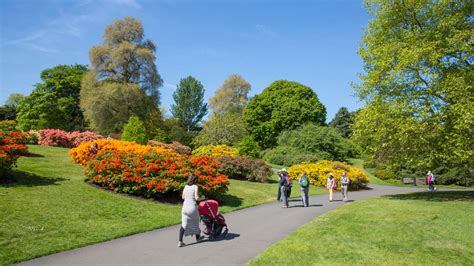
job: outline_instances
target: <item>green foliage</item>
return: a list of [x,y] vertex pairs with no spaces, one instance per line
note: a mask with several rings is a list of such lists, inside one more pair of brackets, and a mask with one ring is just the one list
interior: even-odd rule
[[127,141],[134,141],[140,144],[146,144],[148,140],[146,130],[142,121],[136,116],[131,116],[128,121],[128,122],[124,127],[123,132],[121,136],[121,139]]
[[5,106],[0,106],[0,120],[16,120],[16,114],[17,112],[15,107],[10,105],[3,105]]
[[204,100],[204,89],[202,84],[192,76],[188,76],[187,78],[181,79],[178,85],[176,90],[173,94],[173,98],[175,102],[171,107],[171,112],[174,117],[178,119],[183,127],[189,132],[195,130],[207,112],[207,104]]
[[19,100],[17,107],[17,118],[18,126],[21,130],[26,131],[33,129],[41,129],[54,128],[68,131],[83,130],[86,126],[82,112],[79,103],[81,84],[81,79],[87,71],[87,67],[83,65],[59,65],[53,68],[44,70],[41,73],[42,83],[36,85],[35,90],[28,96]]
[[263,157],[264,160],[273,164],[291,166],[303,162],[316,162],[320,160],[328,159],[330,155],[323,152],[315,153],[306,152],[294,147],[288,146],[278,146],[266,152]]
[[268,178],[272,176],[273,172],[268,165],[266,165],[264,161],[260,160],[254,160],[247,157],[237,156],[223,156],[216,159],[221,163],[218,167],[218,172],[227,176],[232,179],[248,180],[249,181],[266,182]]
[[270,148],[275,146],[278,135],[285,130],[291,130],[301,126],[308,122],[324,125],[326,117],[326,109],[320,102],[317,96],[312,89],[299,83],[284,80],[280,80],[272,83],[260,94],[253,97],[244,110],[243,118],[249,132],[262,148]]
[[130,116],[134,115],[139,117],[151,131],[157,126],[156,120],[162,118],[158,107],[159,99],[158,87],[163,83],[157,71],[155,63],[155,46],[153,42],[144,38],[144,30],[140,21],[131,17],[126,18],[115,21],[105,29],[104,42],[100,45],[95,46],[90,49],[91,72],[82,79],[81,106],[84,110],[84,115],[90,123],[91,128],[103,135],[120,132]]
[[168,143],[175,141],[179,142],[187,146],[190,146],[195,136],[195,132],[189,132],[181,126],[181,124],[178,119],[172,118],[167,118],[161,123],[159,132],[155,136],[156,140]]
[[25,98],[25,96],[23,94],[19,93],[12,93],[8,98],[5,103],[5,105],[14,107],[15,108],[16,108],[21,100]]
[[16,121],[12,120],[0,120],[0,131],[7,132],[17,131],[16,126],[17,125]]
[[203,128],[193,142],[197,146],[202,146],[211,144],[214,145],[224,144],[229,146],[233,146],[239,142],[247,133],[245,126],[242,119],[242,115],[239,113],[229,112],[220,114],[219,113],[215,113],[203,124]]
[[474,137],[474,104],[474,73],[472,64],[474,60],[473,31],[474,22],[472,16],[473,3],[468,1],[424,1],[392,2],[379,0],[367,1],[368,10],[375,16],[368,27],[359,52],[363,59],[365,72],[361,77],[363,83],[356,87],[359,97],[367,102],[367,106],[357,115],[354,127],[354,141],[361,146],[363,153],[370,155],[375,163],[391,165],[393,169],[407,169],[415,173],[416,169],[432,169],[443,166],[452,169],[462,169],[474,179]]
[[231,112],[241,113],[248,102],[248,97],[247,95],[251,88],[251,85],[244,79],[239,75],[233,74],[227,79],[215,93],[213,97],[209,101],[209,105],[215,114],[225,114]]
[[253,158],[258,158],[260,153],[260,148],[257,142],[249,135],[243,137],[241,141],[237,144],[237,151],[238,155],[243,156],[249,156]]
[[353,122],[353,118],[355,114],[356,113],[350,113],[346,107],[341,107],[336,114],[334,118],[328,125],[331,127],[335,128],[344,138],[348,138],[351,136],[352,132],[351,126]]
[[392,170],[388,167],[379,166],[375,169],[374,174],[377,178],[384,180],[391,179],[397,179],[397,176],[393,170]]

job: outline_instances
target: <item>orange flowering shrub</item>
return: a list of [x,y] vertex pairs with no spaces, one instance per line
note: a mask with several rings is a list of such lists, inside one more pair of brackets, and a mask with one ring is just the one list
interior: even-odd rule
[[205,145],[207,146],[203,146],[199,147],[192,152],[193,155],[202,156],[210,156],[214,157],[229,156],[235,156],[237,155],[237,151],[235,148],[227,146],[228,145]]
[[[189,173],[195,173],[199,178],[199,184],[201,193],[208,196],[217,195],[227,190],[228,180],[227,176],[220,174],[217,169],[220,162],[211,157],[189,156],[160,146],[154,147],[125,141],[100,139],[93,142],[83,143],[69,152],[70,155],[75,162],[86,166],[85,175],[94,183],[114,191],[154,198],[167,197],[178,197],[186,184]],[[97,144],[97,148],[93,148],[92,144]]]
[[346,172],[346,175],[350,178],[349,189],[355,190],[366,187],[369,180],[367,176],[359,169],[351,166],[344,163],[335,161],[322,160],[315,163],[303,163],[294,165],[287,170],[291,178],[295,180],[298,180],[304,170],[306,172],[311,184],[318,186],[325,187],[326,183],[329,173],[333,173],[336,180],[337,185],[337,189],[340,189],[340,179],[343,172]]
[[[148,145],[144,145],[138,144],[134,142],[123,141],[112,139],[100,139],[90,142],[83,142],[77,147],[70,150],[69,154],[75,162],[85,166],[88,162],[92,160],[96,155],[106,151],[115,151],[130,152],[134,152],[138,154],[145,154],[154,151],[158,153],[177,154],[174,150],[159,146],[153,147]],[[91,147],[94,143],[97,144],[97,151],[94,152]]]
[[18,158],[22,155],[28,154],[28,150],[26,145],[22,144],[27,137],[27,133],[16,132],[12,132],[6,133],[0,130],[0,178],[4,176],[12,167],[16,166],[16,162]]

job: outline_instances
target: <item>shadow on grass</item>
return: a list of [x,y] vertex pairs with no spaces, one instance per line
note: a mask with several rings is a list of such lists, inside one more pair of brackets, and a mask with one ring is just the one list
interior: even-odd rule
[[223,195],[219,197],[219,202],[220,202],[224,203],[221,205],[232,207],[237,207],[241,206],[242,202],[242,198],[241,198],[237,196],[226,194]]
[[437,191],[433,192],[419,192],[407,194],[403,194],[386,196],[384,196],[391,199],[404,200],[414,200],[437,201],[474,201],[474,191]]
[[40,176],[35,174],[14,170],[9,173],[9,175],[4,179],[0,179],[0,186],[5,187],[11,187],[24,186],[28,187],[41,186],[55,185],[59,185],[59,182],[68,180],[64,178],[56,178]]
[[29,154],[25,155],[25,157],[41,157],[39,158],[44,157],[46,157],[40,154],[32,153],[27,153]]

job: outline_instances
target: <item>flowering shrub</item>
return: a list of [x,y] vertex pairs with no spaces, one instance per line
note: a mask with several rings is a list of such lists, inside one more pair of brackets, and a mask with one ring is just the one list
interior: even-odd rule
[[237,152],[235,148],[230,147],[226,145],[209,145],[205,146],[202,146],[196,149],[192,152],[193,155],[202,156],[210,156],[214,157],[229,156],[236,156]]
[[[86,165],[98,154],[103,153],[107,151],[112,151],[133,152],[141,155],[146,154],[153,151],[159,154],[163,153],[168,154],[177,154],[177,152],[173,150],[159,146],[153,147],[148,145],[144,145],[138,144],[134,142],[123,141],[112,139],[99,139],[92,142],[86,142],[82,143],[77,147],[70,150],[69,154],[74,161],[82,165]],[[91,148],[93,143],[97,143],[97,151],[95,155]]]
[[168,144],[154,140],[150,140],[149,142],[148,140],[148,145],[153,146],[159,146],[170,149],[174,150],[181,154],[188,154],[188,156],[191,152],[191,148],[180,143],[176,141],[174,141],[170,144]]
[[88,142],[103,138],[104,137],[100,135],[90,131],[81,132],[77,131],[72,131],[74,132],[69,133],[69,136],[70,142],[68,147],[76,147],[80,145],[80,144],[84,142]]
[[340,190],[340,178],[343,172],[347,172],[346,173],[350,180],[349,189],[358,190],[356,189],[365,188],[369,180],[368,178],[360,169],[353,167],[341,162],[323,160],[316,163],[304,163],[292,166],[287,170],[291,178],[297,180],[301,175],[303,171],[306,171],[307,175],[310,179],[310,183],[317,186],[321,186],[325,187],[327,179],[329,173],[333,173],[336,180],[337,186]]
[[28,136],[27,137],[27,144],[38,144],[39,134],[39,132],[34,130],[31,130],[27,132]]
[[18,144],[28,137],[25,133],[17,132],[12,132],[6,133],[0,130],[0,177],[3,177],[12,167],[16,166],[16,162],[20,155],[25,155],[28,153],[27,146],[23,144]]
[[46,129],[44,130],[39,130],[38,144],[46,146],[53,146],[64,147],[69,148],[76,147],[83,142],[90,141],[103,138],[102,136],[90,131],[82,132],[76,131],[69,133],[59,129]]
[[152,150],[143,154],[139,154],[132,151],[108,150],[99,154],[88,164],[85,172],[87,177],[94,183],[114,191],[143,196],[156,198],[173,196],[178,197],[186,184],[189,173],[195,173],[199,178],[200,193],[209,196],[218,194],[227,190],[228,180],[226,176],[218,173],[217,168],[219,162],[210,157],[194,157],[173,153],[169,154],[163,153],[158,153]]
[[216,159],[221,163],[218,168],[219,172],[233,179],[245,179],[250,181],[254,181],[265,182],[272,174],[272,172],[268,165],[266,165],[264,161],[260,160],[253,160],[247,157],[235,156],[223,156]]
[[17,124],[15,120],[1,120],[0,123],[0,130],[7,133],[10,132],[16,131],[16,126]]

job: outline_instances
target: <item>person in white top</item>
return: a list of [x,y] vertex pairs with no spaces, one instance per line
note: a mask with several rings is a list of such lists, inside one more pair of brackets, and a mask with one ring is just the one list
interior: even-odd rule
[[197,201],[204,199],[198,196],[198,178],[196,174],[191,173],[188,177],[187,185],[185,187],[182,194],[182,198],[184,199],[182,210],[182,225],[180,229],[178,246],[182,247],[185,245],[183,241],[183,236],[194,235],[196,236],[196,241],[198,242],[202,240],[200,233],[199,223],[200,221],[199,215],[197,207]]

